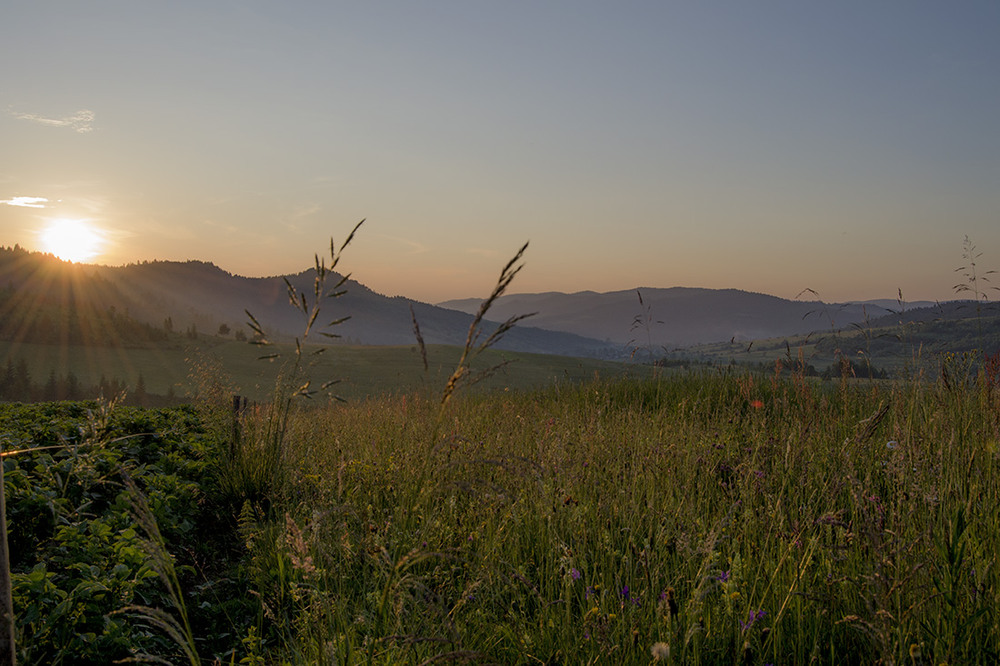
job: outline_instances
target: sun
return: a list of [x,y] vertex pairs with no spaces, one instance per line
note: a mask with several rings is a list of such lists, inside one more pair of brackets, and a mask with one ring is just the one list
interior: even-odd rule
[[105,240],[103,232],[86,221],[77,219],[57,219],[51,221],[40,233],[39,237],[44,251],[52,254],[63,260],[73,262],[84,262],[99,255]]

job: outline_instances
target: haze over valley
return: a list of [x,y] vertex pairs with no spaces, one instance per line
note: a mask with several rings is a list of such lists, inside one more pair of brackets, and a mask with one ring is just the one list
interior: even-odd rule
[[[3,339],[13,342],[73,343],[96,346],[126,346],[148,342],[148,335],[134,340],[107,322],[130,320],[162,333],[184,332],[247,340],[251,315],[270,338],[290,340],[302,335],[304,314],[289,303],[289,287],[304,295],[315,291],[316,271],[312,269],[285,276],[250,278],[231,274],[210,263],[153,261],[117,267],[70,263],[49,255],[16,248],[0,248],[0,283],[2,287]],[[502,295],[491,304],[485,318],[496,323],[529,314],[498,342],[497,349],[556,355],[627,360],[639,349],[656,358],[697,345],[727,342],[739,346],[758,340],[795,336],[841,334],[864,326],[920,320],[916,313],[927,312],[923,319],[968,319],[976,313],[970,301],[950,303],[914,302],[826,303],[820,300],[790,299],[732,289],[718,290],[675,287],[667,289],[640,288],[626,291]],[[410,345],[416,343],[415,318],[425,344],[462,345],[483,299],[463,299],[434,305],[399,296],[385,297],[352,278],[345,280],[340,297],[323,304],[323,320],[340,320],[333,329],[341,343],[365,346]]]

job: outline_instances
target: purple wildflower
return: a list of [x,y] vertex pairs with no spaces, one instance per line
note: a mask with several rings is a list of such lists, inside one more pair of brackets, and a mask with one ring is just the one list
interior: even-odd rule
[[717,581],[722,582],[726,582],[730,579],[731,573],[729,569],[720,573],[716,578]]
[[745,632],[748,629],[757,621],[763,619],[767,614],[765,610],[761,609],[755,611],[751,609],[749,613],[747,621],[738,620],[741,630]]
[[581,579],[581,574],[579,570],[575,568],[572,568],[570,573],[571,575],[572,580],[576,581],[577,580]]

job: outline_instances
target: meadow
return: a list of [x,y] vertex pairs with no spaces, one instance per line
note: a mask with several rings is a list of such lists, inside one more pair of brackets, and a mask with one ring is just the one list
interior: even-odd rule
[[[325,397],[335,367],[312,365],[318,349],[306,340],[325,296],[325,269],[317,258],[315,300],[288,289],[306,324],[295,344],[261,346],[281,369],[266,400],[235,407],[228,375],[215,363],[201,365],[195,404],[155,410],[103,401],[0,405],[17,658],[23,664],[104,664],[112,662],[263,664],[992,664],[1000,661],[1000,356],[971,352],[927,356],[894,379],[859,379],[848,372],[827,381],[807,375],[805,363],[775,361],[768,371],[726,366],[695,370],[654,368],[583,379],[570,359],[559,382],[546,372],[519,386],[504,374],[521,365],[490,349],[518,317],[485,332],[478,325],[515,274],[523,248],[508,265],[473,323],[464,349],[425,348],[415,323],[416,342],[395,361],[424,369],[420,383],[347,401]],[[384,377],[403,372],[390,364],[366,372]],[[334,359],[350,349],[332,346],[320,357]]]
[[635,663],[715,664],[862,663],[995,664],[1000,656],[1000,573],[1000,372],[969,354],[941,357],[941,374],[890,381],[816,381],[804,376],[717,371],[602,380],[539,389],[457,393],[445,404],[431,391],[319,405],[281,399],[234,416],[228,395],[204,396],[197,407],[153,410],[84,403],[3,406],[4,450],[29,450],[5,459],[19,659],[21,663],[99,663],[128,658],[226,664]]
[[[55,348],[51,345],[0,341],[0,363],[9,358],[15,366],[23,358],[34,385],[43,385],[53,371],[61,378],[71,372],[82,386],[96,386],[105,378],[133,393],[141,375],[147,392],[160,397],[174,395],[169,404],[194,401],[207,385],[224,384],[227,389],[256,401],[269,401],[283,364],[258,360],[261,351],[245,342],[203,336],[185,344],[135,348],[72,346]],[[346,399],[357,400],[398,392],[405,393],[431,389],[445,383],[462,353],[460,348],[443,345],[426,345],[428,365],[425,369],[418,346],[369,346],[338,344],[316,359],[310,370],[317,376],[338,378],[337,394]],[[489,349],[483,353],[478,366],[485,369],[504,363],[503,369],[483,381],[479,389],[533,389],[601,377],[648,377],[653,371],[648,367],[591,359]],[[294,343],[276,343],[273,347],[285,355],[294,353]]]

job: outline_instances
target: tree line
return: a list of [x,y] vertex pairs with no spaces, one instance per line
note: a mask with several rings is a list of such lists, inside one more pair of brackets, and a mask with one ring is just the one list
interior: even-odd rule
[[53,368],[44,380],[37,381],[32,376],[27,362],[22,357],[16,361],[8,357],[6,366],[0,378],[0,401],[29,403],[71,400],[112,399],[122,396],[125,404],[150,407],[171,406],[183,402],[175,393],[172,387],[164,394],[151,393],[147,389],[144,377],[141,372],[132,385],[116,377],[107,378],[104,374],[96,384],[85,384],[71,371],[60,375]]

